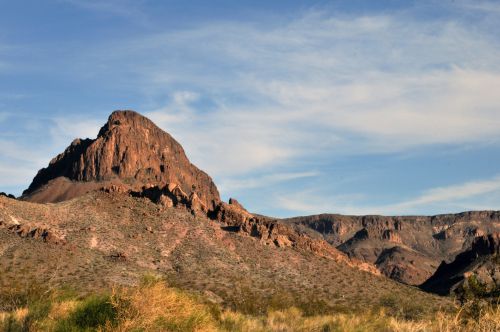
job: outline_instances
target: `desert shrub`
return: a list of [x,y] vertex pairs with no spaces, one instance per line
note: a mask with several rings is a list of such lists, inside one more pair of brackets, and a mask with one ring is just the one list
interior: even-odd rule
[[6,332],[22,332],[26,330],[22,323],[17,320],[12,314],[10,314],[0,319],[0,330]]
[[324,315],[335,312],[342,312],[345,308],[341,306],[334,307],[329,304],[323,300],[312,299],[308,301],[298,303],[297,307],[300,309],[305,316],[311,316]]
[[52,304],[50,298],[46,298],[46,299],[33,302],[28,305],[28,312],[22,324],[26,329],[30,330],[34,329],[38,321],[45,319],[48,315],[50,311]]
[[381,298],[379,309],[367,309],[355,312],[347,307],[338,308],[306,298],[300,298],[298,293],[277,292],[267,298],[254,293],[250,299],[255,301],[250,307],[259,309],[265,307],[267,311],[261,314],[251,314],[230,310],[214,303],[209,304],[200,296],[167,286],[161,278],[148,278],[137,287],[116,289],[109,295],[92,295],[82,299],[73,298],[60,301],[57,296],[47,297],[46,301],[31,302],[28,306],[7,312],[0,312],[0,331],[16,332],[27,331],[66,331],[71,332],[94,331],[135,331],[228,331],[235,332],[308,331],[322,332],[353,331],[416,331],[445,332],[500,331],[500,308],[489,303],[478,310],[465,305],[454,313],[444,312],[423,316],[425,303],[411,303],[415,299],[394,295]]
[[57,331],[83,331],[94,330],[99,327],[103,327],[107,325],[113,325],[116,323],[117,313],[116,309],[112,304],[110,296],[106,295],[95,295],[89,297],[79,304],[74,311],[70,313],[69,317],[66,318],[59,321],[55,329]]
[[463,285],[464,295],[466,299],[478,298],[482,298],[487,297],[488,293],[488,291],[487,286],[479,281],[475,275],[471,275]]
[[500,298],[500,288],[497,286],[489,287],[479,281],[475,275],[472,275],[468,277],[457,291],[457,298],[461,304],[461,311],[460,318],[464,321],[472,319],[478,321],[490,307],[497,307],[498,309]]
[[180,290],[167,287],[165,282],[160,279],[155,282],[151,280],[151,282],[144,283],[140,286],[132,289],[120,289],[115,292],[112,297],[112,301],[114,308],[118,311],[116,330],[129,331],[208,331],[215,330],[216,321],[212,315],[214,311],[199,298],[196,296]]
[[144,274],[141,279],[140,282],[140,287],[149,287],[154,285],[160,282],[164,282],[164,278],[161,277],[161,276],[154,274]]
[[272,294],[268,295],[260,293],[246,286],[240,287],[238,296],[234,297],[230,303],[232,309],[236,311],[244,314],[257,316],[264,315],[270,311],[274,312],[282,310],[286,310],[292,307],[300,309],[301,313],[306,316],[320,315],[335,312],[340,306],[335,307],[325,301],[320,299],[304,297],[304,295],[281,290],[277,290]]
[[[424,317],[428,312],[428,307],[423,303],[416,302],[413,298],[408,297],[404,297],[393,295],[388,295],[380,298],[378,310],[382,310],[390,316],[402,319],[409,320],[420,319]],[[375,307],[375,312],[377,309]]]
[[32,281],[24,284],[10,284],[9,287],[4,287],[0,288],[0,311],[11,311],[17,308],[24,307],[36,302],[46,299],[50,291],[42,283]]

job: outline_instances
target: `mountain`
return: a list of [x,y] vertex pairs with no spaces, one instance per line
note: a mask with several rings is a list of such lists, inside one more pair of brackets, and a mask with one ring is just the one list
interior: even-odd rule
[[329,214],[284,219],[283,222],[315,238],[323,239],[352,258],[376,265],[383,274],[398,281],[412,285],[420,285],[432,276],[442,261],[450,262],[459,254],[468,249],[477,237],[500,231],[500,211],[476,211],[457,214],[450,214],[426,217],[426,216],[389,217],[381,216],[348,216]]
[[47,168],[40,170],[29,187],[23,193],[22,200],[41,203],[57,202],[77,197],[93,190],[108,186],[122,190],[142,191],[146,188],[156,187],[162,189],[170,185],[171,189],[177,186],[188,199],[194,195],[209,210],[213,210],[220,201],[219,193],[211,178],[188,160],[182,147],[176,140],[145,117],[133,111],[116,111],[110,115],[107,122],[100,130],[97,139],[75,139],[69,147],[50,162]]
[[320,301],[330,307],[376,307],[391,297],[409,298],[430,308],[450,305],[449,299],[438,298],[406,285],[420,285],[434,275],[441,261],[450,262],[476,242],[475,238],[499,231],[500,212],[486,211],[428,217],[397,217],[325,215],[280,219],[251,214],[235,198],[223,203],[212,179],[189,161],[181,145],[147,118],[133,111],[116,111],[111,114],[95,139],[77,139],[35,176],[32,183],[19,200],[0,196],[0,267],[5,273],[0,274],[0,290],[12,283],[38,280],[55,287],[70,284],[82,290],[108,287],[115,284],[135,285],[144,273],[158,273],[181,287],[209,294],[214,300],[235,306],[245,291],[256,298],[270,300],[282,293],[299,301]]
[[467,279],[473,276],[482,285],[489,289],[500,289],[500,232],[484,235],[476,238],[468,249],[456,256],[454,260],[450,263],[442,262],[436,271],[421,287],[425,290],[444,295],[449,294],[468,281]]
[[256,311],[265,311],[268,304],[301,303],[306,307],[346,311],[374,309],[389,299],[412,299],[419,311],[451,306],[451,300],[432,295],[361,269],[348,260],[346,256],[324,242],[311,239],[291,232],[289,227],[269,221],[247,221],[239,226],[231,226],[201,214],[195,214],[183,207],[165,207],[145,197],[135,197],[123,192],[92,191],[73,199],[53,204],[41,204],[0,197],[0,295],[0,304],[4,294],[15,287],[24,289],[41,285],[50,289],[69,288],[84,293],[138,284],[143,276],[148,274],[163,276],[171,285],[199,293],[228,307]]
[[222,202],[216,186],[208,175],[189,162],[181,145],[171,136],[159,128],[149,119],[133,111],[115,111],[109,117],[107,122],[100,130],[96,139],[75,139],[65,151],[50,161],[49,165],[38,172],[28,189],[23,192],[22,200],[39,203],[60,202],[79,197],[96,190],[120,193],[139,198],[145,198],[165,208],[178,207],[223,223],[227,229],[248,234],[277,247],[291,246],[310,251],[322,256],[329,256],[353,266],[378,274],[376,267],[349,258],[322,240],[312,239],[271,218],[254,216],[233,198],[228,203]]
[[322,303],[330,308],[359,309],[378,306],[388,297],[412,298],[430,308],[450,305],[449,301],[397,283],[383,276],[372,264],[349,257],[320,238],[314,238],[275,218],[253,215],[233,198],[227,203],[221,201],[217,188],[209,176],[190,163],[179,143],[148,119],[132,111],[117,111],[112,113],[96,139],[78,139],[39,172],[19,201],[0,196],[0,269],[0,291],[18,283],[25,284],[36,281],[54,287],[69,285],[82,291],[119,285],[135,285],[145,273],[160,274],[180,287],[204,293],[214,300],[230,306],[248,305],[248,296],[254,301],[282,301],[284,297],[300,302]]

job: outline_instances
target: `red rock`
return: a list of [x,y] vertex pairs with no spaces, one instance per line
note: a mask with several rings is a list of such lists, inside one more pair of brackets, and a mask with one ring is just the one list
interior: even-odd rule
[[[145,117],[133,111],[116,111],[111,114],[107,122],[101,129],[96,139],[75,139],[66,150],[51,161],[48,167],[40,170],[29,187],[23,194],[23,199],[38,202],[55,202],[73,198],[95,189],[94,183],[112,183],[118,186],[124,186],[129,190],[139,191],[144,186],[154,186],[163,187],[167,182],[171,186],[175,185],[177,189],[173,188],[169,191],[179,195],[179,199],[189,201],[189,196],[195,192],[198,199],[208,210],[213,210],[220,201],[218,190],[210,177],[189,162],[181,145],[171,136],[159,128],[151,121]],[[65,178],[71,181],[62,186],[50,186],[50,182],[60,178]]]

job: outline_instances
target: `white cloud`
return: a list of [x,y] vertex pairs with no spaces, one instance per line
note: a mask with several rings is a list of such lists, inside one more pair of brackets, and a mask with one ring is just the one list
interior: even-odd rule
[[[302,141],[314,138],[310,135],[301,131],[291,132],[294,120],[283,114],[276,114],[275,110],[264,108],[258,110],[241,107],[229,107],[223,104],[218,104],[214,111],[200,112],[190,104],[196,100],[191,97],[187,98],[179,98],[179,92],[173,92],[172,102],[163,108],[145,114],[181,142],[191,160],[210,174],[216,177],[227,177],[244,174],[260,168],[279,163],[298,155],[303,147]],[[182,91],[182,95],[197,96],[193,92]]]
[[5,112],[0,112],[0,123],[6,120],[10,115],[9,113]]
[[126,0],[59,0],[60,2],[65,3],[87,10],[119,16],[128,17],[135,17],[133,18],[143,20],[145,17],[144,11],[140,10],[140,5],[144,1],[140,0],[136,0],[132,1]]
[[[76,117],[69,116],[65,118],[42,119],[38,118],[22,119],[25,132],[30,133],[28,137],[16,137],[16,139],[0,137],[0,185],[4,187],[8,186],[19,188],[17,194],[21,194],[21,188],[26,189],[39,169],[48,165],[49,161],[59,153],[60,153],[76,138],[94,138],[103,122],[102,120],[97,121]],[[16,114],[9,114],[9,118],[16,120]]]
[[[308,189],[277,196],[276,200],[278,207],[295,213],[317,214],[322,213],[337,213],[357,215],[375,214],[390,215],[400,215],[421,214],[421,210],[434,211],[441,213],[457,212],[465,210],[480,210],[491,209],[491,205],[485,204],[487,196],[500,197],[500,175],[489,179],[473,181],[428,189],[419,195],[411,199],[386,205],[374,205],[366,204],[366,196],[361,194],[339,195],[331,196],[318,194],[317,189]],[[473,198],[482,198],[477,201]]]
[[32,179],[34,175],[32,169],[28,167],[21,167],[18,165],[8,164],[0,162],[0,179],[2,179],[0,185],[3,187],[13,186],[17,186],[20,184],[29,184]]
[[48,129],[51,139],[51,146],[52,150],[57,149],[57,153],[61,153],[74,139],[79,138],[83,139],[88,138],[96,138],[100,128],[105,123],[107,119],[95,119],[78,116],[80,117],[58,117],[50,119],[51,123],[51,127]]
[[281,173],[269,174],[257,176],[249,176],[243,179],[235,179],[233,178],[223,179],[218,185],[219,190],[223,192],[230,193],[233,191],[241,189],[251,189],[255,188],[268,187],[274,185],[278,183],[283,182],[300,179],[313,177],[317,177],[321,173],[317,172],[308,171],[310,172],[301,172]]
[[392,207],[396,210],[411,209],[411,208],[424,206],[443,202],[447,203],[451,203],[476,196],[486,194],[497,191],[500,191],[500,176],[497,176],[491,179],[476,181],[472,181],[461,184],[442,187],[433,188],[425,192],[421,195],[411,200],[399,203]]
[[26,163],[35,164],[40,164],[44,162],[46,158],[47,151],[38,149],[38,147],[33,148],[21,143],[11,140],[4,139],[0,139],[0,160],[7,160]]
[[297,213],[302,214],[338,213],[350,215],[360,215],[373,214],[374,212],[372,207],[363,207],[359,204],[355,204],[366,197],[362,194],[320,195],[316,189],[307,189],[305,190],[293,191],[276,195],[272,198],[276,203],[277,208],[288,211],[291,216]]
[[[243,178],[251,174],[273,174],[281,165],[293,165],[302,160],[336,159],[349,154],[405,152],[415,148],[444,144],[461,145],[500,141],[500,96],[493,87],[500,86],[500,42],[491,26],[483,26],[481,21],[465,21],[460,14],[447,18],[416,18],[409,12],[395,12],[385,15],[349,16],[311,10],[292,19],[263,22],[202,22],[187,29],[149,34],[123,40],[107,41],[68,57],[71,63],[63,73],[77,77],[84,76],[125,91],[132,91],[145,97],[144,108],[138,109],[179,140],[194,163],[219,179],[228,190],[244,186],[260,186],[267,178]],[[355,196],[326,197],[305,192],[279,197],[282,206],[308,212],[327,210],[358,211]],[[54,145],[65,147],[74,137],[95,137],[104,119],[56,119],[51,132]],[[118,1],[97,1],[67,0],[78,7],[130,18],[141,7],[124,5]],[[489,10],[494,3],[476,1],[476,10]],[[416,207],[423,196],[398,207],[402,210]],[[287,168],[290,174],[307,174],[302,169]],[[397,204],[392,207],[372,207],[378,211],[398,208]],[[465,10],[464,2],[453,10]],[[488,15],[499,15],[492,9]],[[237,175],[242,181],[233,180]]]
[[[406,151],[415,147],[439,144],[478,144],[500,140],[500,96],[491,87],[500,85],[500,44],[496,38],[480,27],[469,29],[468,24],[457,20],[420,21],[404,14],[352,17],[331,16],[323,12],[310,12],[285,24],[262,24],[227,22],[205,23],[195,28],[151,35],[137,40],[107,44],[105,52],[95,51],[94,58],[105,63],[114,63],[141,82],[140,87],[149,100],[161,100],[169,90],[172,102],[167,105],[147,106],[149,116],[181,141],[192,158],[213,174],[241,174],[266,167],[280,165],[308,155],[335,155]],[[147,62],[136,61],[133,66],[120,66],[132,59],[146,58]],[[204,109],[203,100],[210,100],[210,110]],[[188,86],[189,90],[179,90],[178,86]]]

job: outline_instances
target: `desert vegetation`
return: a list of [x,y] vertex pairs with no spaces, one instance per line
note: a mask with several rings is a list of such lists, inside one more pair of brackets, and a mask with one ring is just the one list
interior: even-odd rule
[[[2,331],[323,331],[498,331],[500,327],[500,308],[497,303],[476,298],[469,298],[452,310],[427,312],[418,306],[421,304],[409,305],[408,299],[387,298],[381,301],[378,307],[367,308],[364,312],[349,312],[345,310],[337,310],[314,302],[308,307],[306,303],[294,303],[292,299],[274,297],[266,302],[246,294],[239,305],[230,308],[208,301],[206,297],[169,286],[163,279],[146,275],[137,287],[122,287],[91,294],[78,294],[68,289],[48,290],[38,287],[1,293],[0,327]],[[267,306],[256,311],[255,307]],[[261,314],[253,314],[249,312],[265,312]]]

